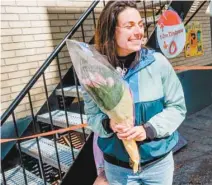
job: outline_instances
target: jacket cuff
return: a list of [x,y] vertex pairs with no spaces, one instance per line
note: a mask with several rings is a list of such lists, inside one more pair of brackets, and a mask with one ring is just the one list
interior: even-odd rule
[[108,134],[113,133],[113,131],[110,126],[110,119],[108,118],[104,118],[102,121],[102,125],[104,129],[107,133]]
[[151,124],[147,122],[147,124],[146,122],[143,126],[146,132],[147,139],[148,139],[152,140],[156,138],[157,134],[155,129]]

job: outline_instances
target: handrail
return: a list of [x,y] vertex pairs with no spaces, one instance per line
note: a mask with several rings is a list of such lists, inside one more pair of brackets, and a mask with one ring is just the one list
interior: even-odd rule
[[203,2],[198,8],[186,22],[184,25],[186,26],[192,19],[199,11],[204,5],[207,1],[203,1]]
[[82,15],[77,22],[64,38],[54,50],[51,54],[45,61],[43,65],[42,65],[31,79],[23,89],[18,95],[15,100],[14,100],[3,114],[1,118],[1,125],[3,125],[3,124],[10,115],[21,101],[23,99],[30,89],[36,82],[45,70],[50,64],[53,60],[58,54],[65,45],[66,40],[72,36],[74,36],[73,35],[92,11],[100,1],[101,0],[94,0],[93,2],[87,10]]

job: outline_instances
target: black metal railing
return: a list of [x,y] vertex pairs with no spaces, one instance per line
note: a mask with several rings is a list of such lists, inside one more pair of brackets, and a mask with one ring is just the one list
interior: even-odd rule
[[[84,43],[85,41],[85,35],[83,27],[83,22],[87,19],[89,15],[92,15],[93,24],[95,30],[96,23],[95,12],[95,8],[100,1],[96,0],[90,6],[82,15],[77,22],[70,31],[65,37],[58,45],[50,55],[45,61],[44,63],[27,84],[3,114],[1,117],[1,125],[7,122],[7,120],[12,114],[12,119],[14,126],[17,138],[20,137],[18,129],[16,122],[15,111],[18,106],[23,99],[28,95],[28,99],[31,115],[32,116],[33,134],[37,134],[38,130],[36,124],[36,115],[34,115],[33,104],[32,97],[30,93],[31,90],[41,76],[43,79],[43,85],[45,92],[47,112],[49,113],[50,123],[51,130],[55,130],[51,113],[51,106],[49,100],[49,92],[47,88],[48,85],[46,80],[45,71],[55,58],[57,62],[58,71],[59,75],[60,86],[62,90],[63,106],[64,106],[66,121],[66,126],[69,127],[69,122],[67,114],[66,106],[64,98],[65,97],[64,93],[63,88],[62,76],[60,67],[59,56],[58,56],[60,52],[64,47],[66,43],[66,40],[71,38],[77,31],[81,26],[81,32]],[[38,150],[39,157],[38,161],[41,176],[43,179],[45,184],[47,183],[45,171],[43,166],[44,162],[42,158],[41,148],[40,147],[38,138],[36,136],[36,142]],[[64,173],[62,173],[60,160],[58,152],[57,142],[57,138],[54,133],[53,139],[55,150],[56,157],[57,161],[59,180],[61,181]],[[20,141],[17,141],[17,146],[19,153],[20,160],[20,165],[23,169],[24,179],[24,184],[28,184],[27,180],[27,176],[25,170],[20,143]],[[69,141],[71,145],[71,150],[74,161],[75,159],[75,155],[73,150],[74,146],[73,147],[71,135],[72,134],[68,133]],[[5,185],[7,184],[5,175],[4,168],[1,168],[2,179],[3,184]],[[79,94],[76,74],[74,74],[77,91],[77,93],[79,99]],[[84,138],[85,140],[85,132],[83,128]],[[81,115],[81,120],[83,124],[83,122]],[[82,110],[82,107],[79,108]]]
[[[77,22],[70,31],[58,45],[44,63],[27,84],[8,108],[3,114],[1,118],[1,125],[3,125],[11,115],[12,117],[17,138],[20,137],[17,125],[16,123],[15,112],[16,109],[22,100],[27,96],[28,98],[30,111],[32,119],[31,120],[33,128],[32,134],[36,134],[39,133],[39,129],[37,128],[36,121],[37,114],[34,113],[32,96],[30,92],[41,76],[42,78],[45,96],[45,111],[49,114],[51,131],[57,129],[54,124],[51,112],[52,108],[49,94],[47,81],[45,71],[50,65],[55,58],[57,66],[59,78],[59,85],[57,86],[61,88],[62,96],[62,102],[65,114],[66,127],[70,126],[69,124],[68,109],[65,101],[64,84],[63,78],[61,70],[60,63],[59,54],[66,44],[66,40],[71,38],[77,31],[80,27],[82,36],[82,41],[85,42],[86,40],[85,32],[83,24],[90,14],[91,16],[92,14],[94,30],[96,26],[96,21],[95,8],[100,1],[96,0],[90,6],[82,15]],[[143,9],[145,24],[145,34],[148,39],[148,41],[151,40],[154,35],[152,33],[149,29],[151,26],[155,27],[157,22],[156,18],[166,7],[166,5],[170,5],[170,1],[160,2],[156,4],[152,1],[148,4],[144,1],[140,1],[143,5]],[[71,72],[73,76],[73,82],[76,87],[77,95],[78,102],[77,103],[80,115],[81,124],[83,122],[83,108],[80,102],[80,96],[78,84],[79,84],[76,74],[73,68],[72,68]],[[39,157],[38,161],[41,177],[44,180],[44,184],[46,184],[46,176],[44,166],[45,161],[43,161],[41,150],[39,143],[39,140],[36,136],[36,142],[38,150]],[[58,168],[58,180],[62,181],[64,173],[61,169],[60,156],[59,158],[57,142],[58,140],[57,135],[53,135],[53,140],[57,162]],[[24,164],[23,162],[22,153],[19,140],[17,142],[17,146],[20,156],[20,164],[23,169],[24,179],[25,184],[27,185],[27,181]],[[74,151],[74,145],[72,137],[73,137],[72,133],[68,131],[68,138],[70,145],[72,155],[74,160],[76,159]],[[7,184],[4,169],[5,168],[1,168],[3,183],[5,185]],[[147,19],[148,16],[148,11],[151,12],[152,20],[150,23]],[[84,142],[86,142],[86,135],[83,127],[83,134]],[[105,1],[103,1],[103,6],[105,6]],[[185,15],[188,13],[184,11]]]
[[[163,4],[160,0],[159,3],[154,3],[154,1],[150,1],[148,5],[147,4],[144,0],[142,3],[143,3],[144,19],[145,22],[144,22],[146,26],[145,27],[145,34],[147,38],[147,40],[148,40],[153,32],[152,31],[151,29],[149,32],[149,28],[152,26],[154,28],[155,28],[157,20],[158,15],[161,15],[164,10],[166,10],[169,5],[170,5],[171,1],[164,1]],[[152,20],[149,24],[149,22],[147,20],[148,15],[147,14],[147,9],[151,9],[150,11],[152,15],[151,14]],[[159,7],[158,10],[156,9],[157,5]]]
[[[26,174],[23,162],[23,158],[21,154],[21,150],[20,143],[18,140],[17,143],[19,154],[21,166],[23,167],[24,181],[26,185],[27,183],[27,181]],[[15,130],[15,132],[18,139],[19,137],[18,129],[15,116],[14,112],[12,112],[12,116]],[[4,183],[6,184],[5,181]]]
[[[35,140],[36,138],[36,143],[38,148],[39,160],[39,166],[42,178],[43,178],[44,182],[45,185],[46,185],[46,178],[43,164],[43,160],[42,158],[40,146],[38,138],[36,136]],[[33,130],[33,134],[36,134],[38,131],[37,130],[35,117],[34,115],[32,102],[31,97],[30,90],[28,93],[29,103],[30,101],[30,107],[32,118]]]
[[1,118],[1,125],[5,123],[6,120],[11,114],[17,106],[29,91],[39,78],[44,72],[45,70],[58,55],[59,53],[65,45],[66,44],[66,40],[72,37],[74,34],[83,23],[88,16],[89,16],[91,12],[94,12],[94,9],[99,2],[99,0],[95,0],[82,16],[81,16],[77,22],[70,31],[65,37],[58,45],[51,54],[45,61],[44,63],[24,88],[19,94],[17,97],[11,104],[3,114]]

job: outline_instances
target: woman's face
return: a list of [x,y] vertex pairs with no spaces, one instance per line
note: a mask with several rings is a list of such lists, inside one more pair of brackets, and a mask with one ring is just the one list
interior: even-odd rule
[[115,33],[115,37],[117,48],[117,52],[119,56],[125,56],[133,52],[138,51],[140,50],[142,42],[142,39],[144,35],[144,29],[142,19],[138,11],[139,10],[137,10],[133,8],[126,8],[125,10],[118,14],[118,20]]

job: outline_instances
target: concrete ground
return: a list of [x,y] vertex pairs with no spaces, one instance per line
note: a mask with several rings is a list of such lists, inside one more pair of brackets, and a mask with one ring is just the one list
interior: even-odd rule
[[179,129],[179,131],[183,137],[187,140],[188,143],[186,147],[182,149],[174,155],[175,163],[175,168],[174,181],[173,185],[212,185],[212,104],[206,108],[188,117],[182,124]]

